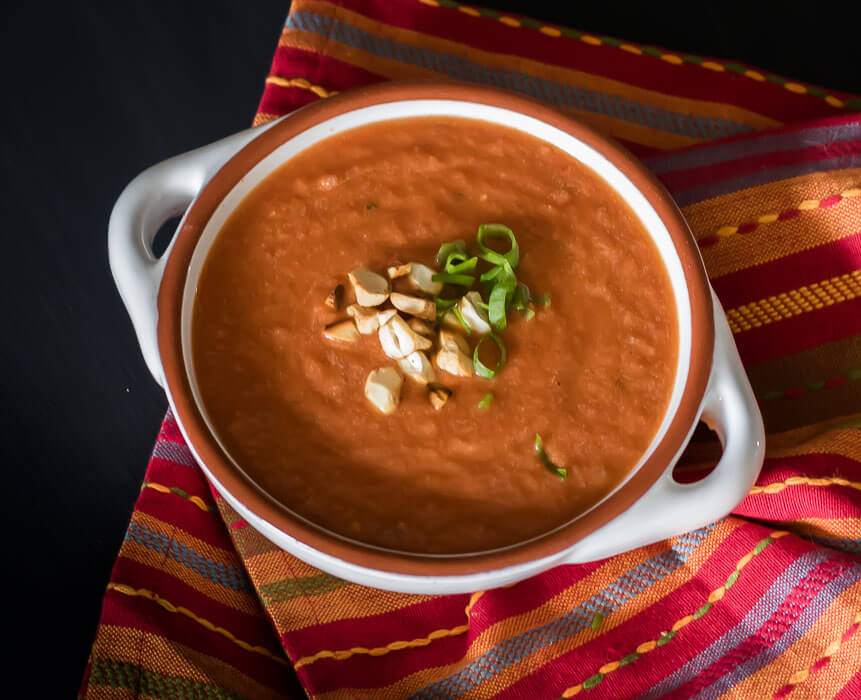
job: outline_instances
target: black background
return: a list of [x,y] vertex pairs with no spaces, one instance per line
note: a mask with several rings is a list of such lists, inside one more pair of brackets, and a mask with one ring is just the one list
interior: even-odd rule
[[[0,273],[1,454],[4,473],[2,513],[7,555],[4,570],[6,619],[2,627],[13,648],[39,675],[12,666],[12,675],[26,675],[34,685],[29,697],[71,697],[78,685],[98,618],[101,597],[122,538],[167,401],[146,370],[107,266],[106,229],[111,205],[128,180],[147,166],[250,125],[288,8],[287,1],[246,2],[216,1],[131,3],[99,1],[79,4],[18,3],[6,9],[0,25],[2,60],[2,170],[0,208],[4,259]],[[500,0],[494,6],[600,34],[748,63],[827,88],[861,93],[857,7],[844,3],[838,6],[740,3],[640,3],[637,10],[618,3],[526,2]]]

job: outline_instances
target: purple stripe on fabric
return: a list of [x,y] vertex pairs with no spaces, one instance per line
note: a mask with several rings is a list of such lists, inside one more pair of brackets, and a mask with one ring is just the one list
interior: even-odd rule
[[852,123],[833,126],[815,127],[787,133],[768,135],[757,135],[723,144],[695,148],[677,153],[647,158],[644,162],[653,173],[658,174],[711,165],[715,163],[761,154],[782,151],[793,150],[847,140],[857,139],[861,134],[861,120]]
[[166,440],[160,440],[155,443],[152,455],[153,457],[168,461],[188,467],[195,466],[195,461],[188,447],[183,444],[173,442]]
[[[856,564],[834,579],[821,589],[786,632],[771,646],[732,670],[696,695],[694,700],[714,700],[775,659],[801,638],[819,618],[839,594],[861,579],[861,564]],[[823,646],[827,643],[823,639]]]
[[838,158],[793,164],[779,168],[764,170],[695,187],[688,189],[672,191],[673,198],[679,206],[684,206],[725,194],[797,176],[819,172],[861,167],[861,154]]
[[662,697],[689,681],[716,661],[730,649],[734,648],[765,622],[778,608],[789,594],[807,574],[833,554],[826,550],[813,550],[801,556],[786,568],[740,622],[679,669],[662,680],[641,696],[642,700],[651,700]]

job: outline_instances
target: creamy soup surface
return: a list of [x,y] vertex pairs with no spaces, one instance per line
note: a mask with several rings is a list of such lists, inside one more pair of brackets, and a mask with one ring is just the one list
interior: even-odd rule
[[[660,424],[673,387],[679,334],[671,285],[657,249],[631,208],[595,173],[562,151],[510,128],[472,120],[436,117],[398,120],[358,128],[326,139],[281,166],[246,197],[218,234],[200,275],[192,326],[193,363],[205,410],[228,452],[257,483],[289,509],[320,526],[365,543],[416,553],[474,553],[517,543],[552,530],[595,504],[625,478],[649,445]],[[364,397],[363,387],[370,370],[396,364],[384,355],[376,334],[362,336],[354,345],[324,339],[323,328],[346,315],[323,302],[338,283],[346,288],[345,304],[354,301],[346,273],[360,266],[384,274],[389,265],[413,261],[432,266],[440,244],[463,238],[474,252],[478,225],[501,222],[515,231],[521,254],[516,276],[536,294],[550,295],[550,306],[537,306],[531,321],[510,310],[508,327],[499,334],[509,359],[494,380],[439,373],[438,381],[454,392],[441,411],[430,406],[426,388],[407,379],[397,411],[381,416]],[[534,435],[541,435],[547,455],[569,474],[564,480],[537,461]],[[489,391],[495,397],[486,409],[477,405]]]

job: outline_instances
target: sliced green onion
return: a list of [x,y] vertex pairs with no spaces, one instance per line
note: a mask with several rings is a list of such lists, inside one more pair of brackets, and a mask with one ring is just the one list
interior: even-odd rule
[[[502,342],[493,332],[489,332],[480,339],[473,352],[473,358],[475,373],[479,376],[488,379],[492,379],[500,371],[506,360],[506,351]],[[488,338],[494,341],[498,348],[500,354],[499,359],[495,368],[491,369],[484,365],[479,358],[479,351],[481,346]]]
[[550,306],[551,302],[551,298],[549,294],[539,295],[532,298],[532,301],[537,304],[545,307]]
[[503,287],[506,292],[506,302],[508,303],[512,298],[517,286],[517,280],[512,267],[506,262],[499,268],[501,272],[497,275],[495,285]]
[[483,397],[478,404],[478,408],[483,409],[489,407],[493,400],[494,396],[492,393],[487,393]]
[[469,326],[466,322],[458,306],[452,306],[451,309],[458,320],[465,330],[467,335],[471,335],[471,330]]
[[534,443],[535,451],[539,460],[547,469],[563,479],[567,478],[568,474],[567,469],[558,466],[550,460],[543,448],[543,442],[539,434],[536,433]]
[[502,266],[496,266],[480,275],[480,279],[482,282],[491,281],[498,277],[502,270]]
[[379,206],[375,203],[371,202],[371,203],[366,204],[365,209],[368,210],[376,209]]
[[[478,257],[467,258],[457,253],[452,253],[447,260],[444,269],[445,273],[458,274],[475,270],[478,261]],[[462,262],[455,264],[453,260],[461,260]]]
[[535,315],[535,311],[528,307],[523,310],[522,311],[523,316],[526,321],[530,321]]
[[466,245],[464,240],[457,240],[452,242],[446,243],[440,247],[436,257],[436,263],[440,266],[444,265],[450,254],[454,252],[460,252],[466,255]]
[[[501,224],[484,224],[478,227],[477,238],[477,242],[480,249],[484,255],[482,257],[493,264],[500,265],[503,259],[508,262],[512,268],[516,268],[519,262],[519,248],[515,237],[511,229]],[[507,238],[511,244],[510,250],[503,254],[498,253],[487,246],[484,241],[489,238]]]
[[531,299],[529,288],[525,284],[518,282],[513,295],[512,304],[513,308],[520,310],[524,310]]
[[506,307],[507,289],[501,284],[497,284],[493,289],[490,295],[488,307],[488,314],[491,325],[497,331],[503,331],[506,327]]
[[431,281],[446,284],[450,284],[467,287],[471,287],[475,281],[475,277],[470,275],[443,273],[437,273],[432,276]]
[[443,299],[439,297],[433,297],[433,300],[438,310],[447,310],[458,303],[458,299]]

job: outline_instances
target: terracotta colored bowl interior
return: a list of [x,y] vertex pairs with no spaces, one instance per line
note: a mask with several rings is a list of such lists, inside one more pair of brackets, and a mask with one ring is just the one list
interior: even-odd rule
[[[170,252],[158,298],[158,341],[167,387],[179,420],[195,452],[222,487],[249,510],[293,538],[321,552],[358,565],[383,571],[419,575],[448,575],[477,573],[550,556],[566,549],[629,507],[663,474],[684,445],[696,418],[710,372],[714,334],[710,293],[699,252],[682,215],[660,183],[626,150],[576,121],[541,103],[502,90],[454,83],[388,83],[345,93],[310,105],[268,129],[238,153],[206,185],[188,211]],[[645,462],[605,500],[566,525],[542,537],[501,550],[468,555],[426,556],[388,551],[348,540],[309,524],[266,494],[221,448],[194,399],[183,352],[182,333],[183,295],[194,250],[212,214],[243,176],[279,146],[316,125],[342,114],[373,105],[396,103],[411,100],[454,100],[498,107],[532,117],[569,134],[601,154],[628,178],[645,198],[668,231],[682,267],[690,308],[691,338],[687,377],[677,407],[663,436]]]

